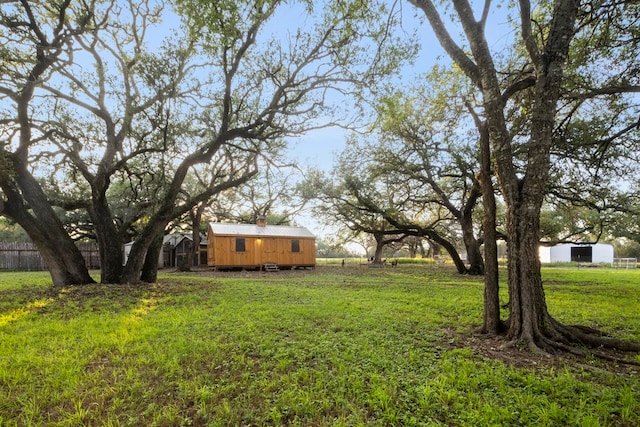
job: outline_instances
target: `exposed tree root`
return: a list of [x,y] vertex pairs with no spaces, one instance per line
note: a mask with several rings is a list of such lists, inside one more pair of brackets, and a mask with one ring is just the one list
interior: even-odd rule
[[612,355],[598,349],[606,349],[629,353],[640,353],[640,344],[609,337],[603,332],[589,327],[561,324],[548,315],[548,321],[545,333],[537,329],[533,340],[527,340],[528,347],[535,351],[547,352],[551,355],[563,352],[586,358],[591,357],[627,365],[640,366],[640,361],[625,358]]
[[[513,348],[525,348],[533,354],[549,358],[557,357],[561,353],[571,354],[583,358],[593,358],[616,363],[634,366],[640,366],[640,361],[618,356],[614,353],[640,353],[640,343],[636,343],[613,338],[603,331],[583,325],[565,325],[557,321],[548,314],[544,331],[537,327],[533,328],[533,336],[527,337],[522,334],[513,334],[499,347],[503,350]],[[505,322],[501,322],[507,337],[510,336],[509,331],[510,322],[508,318]],[[491,336],[495,335],[479,329],[480,333]]]
[[610,335],[605,332],[597,329],[582,325],[566,325],[566,327],[573,328],[574,328],[584,333],[585,333],[592,335],[599,336],[605,337],[603,336],[608,336]]
[[520,339],[514,339],[504,343],[500,348],[503,350],[507,349],[514,348],[526,347],[527,350],[534,354],[546,357],[550,359],[554,356],[554,353],[542,348],[534,342],[532,341]]

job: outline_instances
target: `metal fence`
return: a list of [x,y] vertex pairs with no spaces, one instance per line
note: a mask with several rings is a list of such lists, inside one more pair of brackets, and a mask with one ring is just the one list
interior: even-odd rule
[[625,269],[633,268],[637,268],[638,259],[636,258],[614,258],[612,265],[612,267],[617,268],[627,268]]
[[[25,271],[36,271],[48,269],[45,261],[35,245],[30,242],[0,242],[0,270]],[[85,263],[88,269],[99,269],[100,267],[98,247],[96,243],[76,243],[85,260]]]

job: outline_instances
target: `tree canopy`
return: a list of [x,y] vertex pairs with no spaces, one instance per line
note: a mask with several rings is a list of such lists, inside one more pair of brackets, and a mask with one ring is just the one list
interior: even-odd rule
[[[20,39],[7,37],[6,49],[15,49],[16,63],[33,61],[43,77],[22,73],[30,84],[17,111],[25,111],[17,120],[7,119],[22,142],[18,148],[7,142],[4,153],[21,161],[19,178],[31,180],[13,192],[11,175],[5,179],[3,213],[17,220],[17,204],[43,219],[45,214],[58,237],[41,237],[41,247],[54,240],[69,242],[64,253],[73,253],[69,237],[52,208],[54,204],[71,214],[72,226],[99,241],[101,261],[101,282],[133,282],[155,279],[154,262],[148,262],[158,256],[156,243],[170,222],[225,191],[243,185],[258,175],[258,164],[269,164],[283,150],[283,138],[344,121],[330,101],[332,93],[345,94],[356,84],[371,82],[392,70],[393,53],[380,55],[391,32],[375,24],[386,6],[382,3],[337,2],[326,8],[307,2],[291,4],[280,1],[215,2],[179,1],[176,8],[184,22],[158,44],[155,38],[170,5],[150,0],[143,2],[98,2],[86,4],[82,15],[67,4],[44,6],[26,1],[12,3],[2,22],[7,31],[25,26],[31,33]],[[294,5],[313,25],[303,29],[303,23],[295,21],[271,34],[267,31],[275,15]],[[55,28],[51,56],[37,54],[45,29]],[[127,263],[123,264],[121,245],[128,239],[135,239]],[[87,281],[86,277],[54,279],[55,284]],[[21,220],[22,227],[35,236],[34,221]],[[8,86],[19,81],[7,67],[5,76]],[[36,56],[30,59],[28,45],[36,38]],[[69,26],[72,13],[79,21],[78,30]],[[79,261],[59,262],[62,270]],[[51,252],[50,265],[62,255]],[[7,127],[7,141],[11,141],[11,127]],[[59,17],[57,28],[51,17]]]

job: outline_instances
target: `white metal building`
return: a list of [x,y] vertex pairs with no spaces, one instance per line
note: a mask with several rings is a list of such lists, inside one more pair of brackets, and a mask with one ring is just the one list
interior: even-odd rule
[[588,244],[582,244],[577,243],[573,244],[562,244],[554,246],[540,246],[539,251],[540,261],[544,263],[569,262],[594,263],[613,263],[614,259],[614,249],[613,245],[604,243]]

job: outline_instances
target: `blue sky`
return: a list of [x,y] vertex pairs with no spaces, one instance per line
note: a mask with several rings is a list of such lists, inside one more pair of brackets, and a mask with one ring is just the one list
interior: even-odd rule
[[[397,79],[399,88],[411,86],[423,74],[429,71],[434,65],[450,63],[450,59],[443,50],[421,12],[405,1],[401,2],[402,22],[403,30],[409,35],[415,30],[419,34],[421,46],[419,54],[414,64],[405,64]],[[331,169],[335,158],[344,148],[349,132],[340,128],[326,128],[310,132],[298,138],[292,138],[289,151],[291,156],[303,166],[312,166],[327,170]],[[495,51],[501,51],[506,48],[514,33],[512,25],[508,21],[507,12],[504,6],[499,6],[492,9],[487,27],[487,36]],[[484,2],[475,2],[481,5]]]

